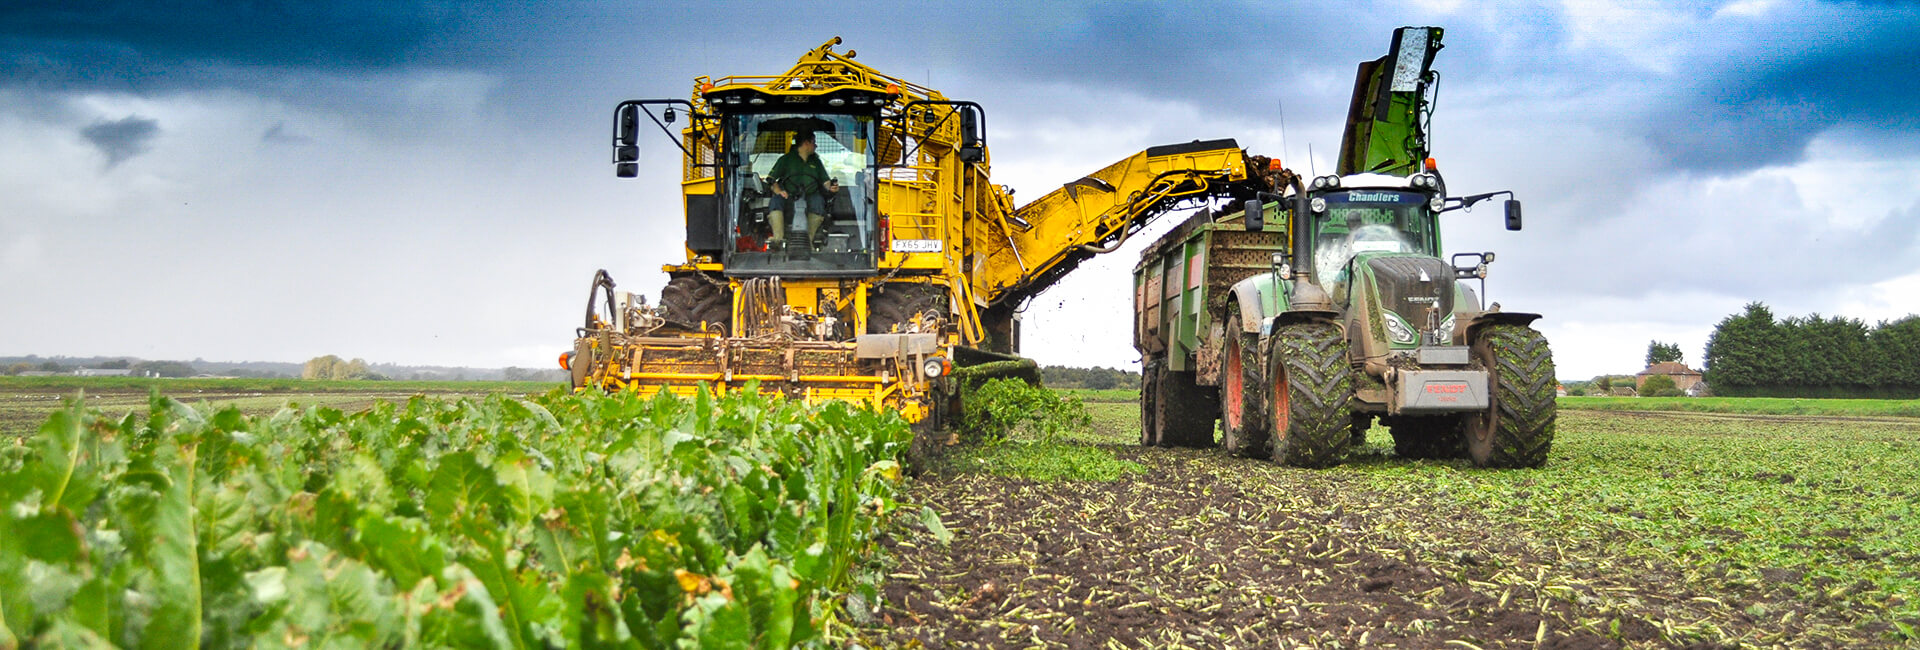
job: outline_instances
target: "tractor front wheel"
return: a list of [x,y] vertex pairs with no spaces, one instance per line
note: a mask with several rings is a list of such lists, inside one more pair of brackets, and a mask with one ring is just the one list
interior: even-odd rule
[[1351,400],[1354,388],[1347,341],[1337,325],[1323,322],[1293,323],[1279,328],[1273,333],[1267,365],[1270,447],[1274,462],[1297,467],[1327,467],[1339,464],[1344,458],[1351,439]]
[[1473,357],[1488,371],[1491,408],[1465,418],[1468,454],[1476,466],[1502,468],[1536,468],[1545,465],[1554,434],[1557,408],[1555,370],[1547,340],[1538,332],[1525,326],[1493,324],[1476,332],[1472,348]]

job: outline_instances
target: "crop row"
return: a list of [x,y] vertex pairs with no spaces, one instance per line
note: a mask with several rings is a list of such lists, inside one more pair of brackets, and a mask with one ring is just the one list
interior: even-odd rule
[[568,395],[557,392],[529,399],[411,400],[350,415],[326,408],[284,409],[268,418],[195,408],[155,395],[147,414],[114,420],[78,406],[56,413],[24,443],[0,451],[0,650],[18,647],[647,647],[785,647],[831,637],[845,608],[874,602],[877,573],[864,565],[880,522],[892,508],[908,431],[898,417],[834,404],[816,408],[745,394],[690,399]]

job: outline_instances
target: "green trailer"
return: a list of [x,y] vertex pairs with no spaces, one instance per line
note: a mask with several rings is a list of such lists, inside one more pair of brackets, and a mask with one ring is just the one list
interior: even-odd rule
[[1273,261],[1289,247],[1285,224],[1270,219],[1257,230],[1248,230],[1241,211],[1219,216],[1202,209],[1149,246],[1134,270],[1134,344],[1143,357],[1142,444],[1166,446],[1209,446],[1215,443],[1215,422],[1219,415],[1219,385],[1229,289],[1247,279],[1274,271]]

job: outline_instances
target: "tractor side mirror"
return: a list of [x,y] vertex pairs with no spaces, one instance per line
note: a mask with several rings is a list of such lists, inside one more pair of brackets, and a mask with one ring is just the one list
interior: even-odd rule
[[1514,231],[1518,231],[1522,229],[1522,210],[1521,203],[1515,199],[1508,199],[1505,203],[1505,225],[1507,230]]
[[637,145],[639,125],[638,119],[640,107],[634,104],[623,104],[617,109],[614,138],[615,150],[616,175],[621,178],[633,178],[638,176],[639,149]]
[[1256,231],[1264,229],[1264,203],[1258,199],[1250,199],[1245,202],[1243,216],[1244,229],[1248,231]]
[[961,143],[959,155],[962,161],[968,163],[979,163],[985,160],[984,138],[982,134],[981,121],[977,107],[971,106],[961,106]]

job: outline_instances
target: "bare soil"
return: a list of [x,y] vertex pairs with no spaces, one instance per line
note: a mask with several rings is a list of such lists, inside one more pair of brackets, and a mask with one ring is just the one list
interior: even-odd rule
[[[1039,483],[978,472],[950,471],[922,477],[911,497],[937,505],[955,538],[949,547],[935,546],[923,536],[894,537],[887,542],[899,564],[886,582],[884,618],[891,628],[889,644],[934,647],[1260,647],[1325,646],[1438,647],[1457,640],[1475,647],[1605,648],[1654,637],[1653,630],[1628,627],[1613,634],[1569,628],[1575,604],[1521,585],[1474,584],[1473,555],[1442,565],[1423,558],[1433,550],[1375,529],[1380,523],[1348,505],[1377,496],[1353,494],[1332,471],[1283,470],[1258,461],[1227,458],[1217,451],[1114,448],[1122,457],[1148,466],[1144,476],[1112,482]],[[1504,562],[1539,562],[1539,557],[1503,557]]]

